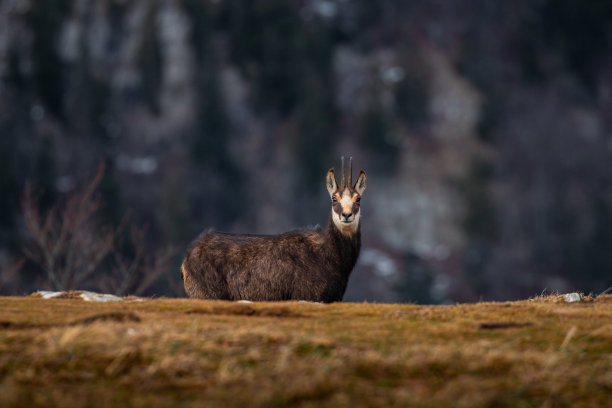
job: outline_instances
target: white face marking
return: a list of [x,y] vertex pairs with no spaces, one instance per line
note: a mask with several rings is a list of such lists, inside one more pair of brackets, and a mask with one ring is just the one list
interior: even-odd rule
[[351,216],[346,219],[339,214],[332,210],[332,218],[336,226],[341,232],[345,234],[350,235],[356,232],[359,224],[360,213],[359,209],[356,214],[352,214],[353,202],[353,196],[349,190],[345,190],[342,194],[340,202],[339,202],[342,208],[342,213],[351,213]]
[[352,211],[353,202],[352,200],[352,196],[348,190],[345,190],[342,195],[340,203],[342,207],[342,212],[345,213],[351,213]]

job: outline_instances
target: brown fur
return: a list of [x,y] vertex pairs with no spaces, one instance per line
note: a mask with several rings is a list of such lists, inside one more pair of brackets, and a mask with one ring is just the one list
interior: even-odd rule
[[[354,232],[340,231],[331,216],[326,230],[316,229],[296,230],[277,235],[241,235],[210,231],[203,234],[188,249],[181,267],[186,292],[191,298],[264,301],[301,300],[333,302],[342,300],[350,274],[357,260],[360,251],[361,239],[360,224],[356,224]],[[334,202],[331,211],[340,212],[339,204]],[[357,194],[353,186],[343,187],[353,194]],[[353,206],[354,215],[359,212],[359,203]],[[338,187],[330,196],[339,191]]]

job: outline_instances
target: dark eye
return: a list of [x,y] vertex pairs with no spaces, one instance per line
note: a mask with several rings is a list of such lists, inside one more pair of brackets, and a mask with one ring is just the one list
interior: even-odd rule
[[360,203],[361,197],[357,197],[355,201],[357,202],[355,203]]
[[336,203],[337,202],[337,198],[334,196],[332,196],[332,202]]

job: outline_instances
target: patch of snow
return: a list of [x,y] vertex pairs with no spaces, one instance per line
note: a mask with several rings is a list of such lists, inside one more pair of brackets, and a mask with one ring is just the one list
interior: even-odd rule
[[110,294],[100,294],[93,292],[85,291],[79,295],[82,299],[86,301],[97,302],[114,302],[123,301],[123,298]]
[[65,292],[58,291],[60,292],[48,291],[37,291],[36,293],[40,294],[43,299],[50,299],[58,296],[64,293]]
[[[86,301],[95,302],[117,302],[121,301],[136,302],[142,302],[146,299],[137,297],[131,296],[127,298],[123,298],[115,295],[109,294],[103,294],[87,291],[72,291],[71,294],[76,295]],[[45,299],[50,299],[58,297],[62,295],[66,295],[70,292],[64,291],[41,291],[43,290],[35,292]],[[74,296],[70,296],[70,298],[74,298]]]
[[252,301],[248,300],[239,300],[236,302],[241,303],[253,303]]
[[581,302],[581,297],[579,293],[574,292],[572,293],[565,294],[564,299],[567,303]]

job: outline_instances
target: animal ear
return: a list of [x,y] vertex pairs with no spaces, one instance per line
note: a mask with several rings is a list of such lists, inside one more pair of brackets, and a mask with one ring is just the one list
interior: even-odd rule
[[358,178],[355,184],[354,189],[361,195],[366,188],[366,173],[362,170],[361,170]]
[[331,197],[336,192],[338,188],[333,168],[328,171],[326,178],[326,183],[327,189]]

